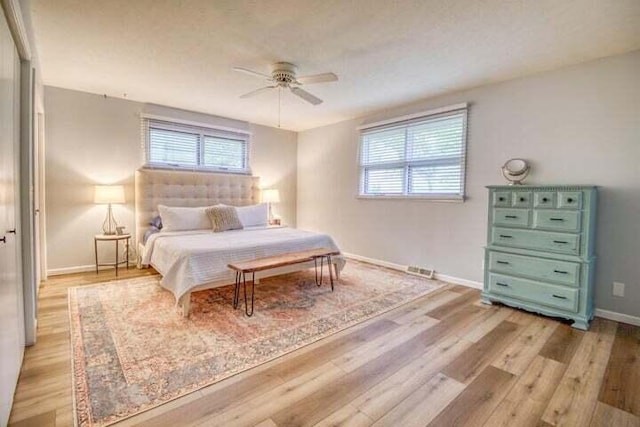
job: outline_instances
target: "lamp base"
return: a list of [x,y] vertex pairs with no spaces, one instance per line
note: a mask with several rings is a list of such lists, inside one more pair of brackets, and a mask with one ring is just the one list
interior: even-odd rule
[[269,225],[276,226],[280,226],[281,224],[281,220],[280,218],[276,218],[274,217],[269,221]]
[[113,215],[112,208],[111,204],[108,204],[108,208],[107,215],[103,224],[102,229],[104,235],[116,235],[117,224]]

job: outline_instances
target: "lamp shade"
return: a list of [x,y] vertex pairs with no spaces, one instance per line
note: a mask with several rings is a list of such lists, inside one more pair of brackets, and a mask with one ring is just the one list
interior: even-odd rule
[[269,203],[279,203],[280,201],[280,197],[279,190],[277,189],[265,189],[263,190],[262,191],[262,202]]
[[125,203],[124,188],[122,185],[95,185],[94,203],[99,204],[120,204]]

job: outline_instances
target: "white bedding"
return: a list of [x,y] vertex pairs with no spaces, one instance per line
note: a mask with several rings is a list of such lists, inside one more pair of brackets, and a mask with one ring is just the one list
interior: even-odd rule
[[[163,276],[160,285],[173,292],[177,300],[192,289],[205,284],[212,287],[234,283],[235,273],[226,266],[231,262],[325,247],[340,250],[329,235],[289,228],[253,227],[242,230],[235,230],[215,233],[210,230],[198,230],[174,232],[162,232],[151,235],[146,243],[142,259],[142,265],[151,265]],[[337,262],[340,271],[345,263],[344,259],[338,257]]]

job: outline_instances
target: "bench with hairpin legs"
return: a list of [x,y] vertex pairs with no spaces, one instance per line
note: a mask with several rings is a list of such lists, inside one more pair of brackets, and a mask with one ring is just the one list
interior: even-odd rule
[[[328,266],[331,289],[333,292],[334,286],[334,280],[331,257],[341,254],[337,250],[326,248],[308,250],[243,261],[229,264],[228,267],[236,272],[234,289],[233,306],[235,310],[239,304],[240,288],[242,284],[244,289],[245,312],[248,317],[252,316],[254,311],[255,281],[255,276],[256,272],[313,261],[315,269],[315,281],[317,286],[322,286],[323,267],[326,260]],[[249,310],[247,291],[247,275],[251,273],[251,278],[250,282],[251,288],[251,306]],[[320,268],[320,274],[318,274],[318,264]]]

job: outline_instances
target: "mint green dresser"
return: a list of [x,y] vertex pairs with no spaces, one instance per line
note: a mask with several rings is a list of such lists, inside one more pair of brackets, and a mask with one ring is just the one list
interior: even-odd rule
[[586,330],[593,316],[595,251],[594,253],[597,188],[593,186],[489,186],[488,242],[485,251],[485,271],[482,301],[486,303],[497,302],[550,316],[560,317],[574,320],[573,327]]

